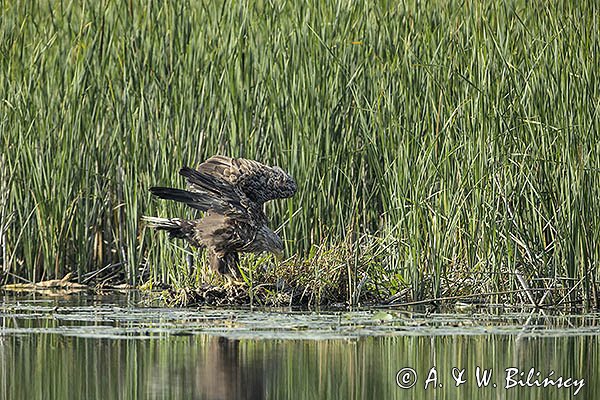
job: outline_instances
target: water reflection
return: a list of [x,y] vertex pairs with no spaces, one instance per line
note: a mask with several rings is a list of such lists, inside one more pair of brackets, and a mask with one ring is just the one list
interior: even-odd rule
[[170,354],[161,354],[159,350],[148,371],[149,379],[152,383],[149,392],[144,395],[153,398],[178,398],[213,399],[265,399],[265,393],[264,379],[267,372],[263,369],[268,363],[258,363],[255,358],[249,357],[239,340],[233,340],[223,337],[204,337],[201,347],[197,347],[199,338],[180,339],[181,345],[195,351],[189,354],[175,350]]
[[[571,399],[577,387],[563,388],[555,386],[506,388],[506,368],[515,368],[525,373],[514,375],[526,384],[527,373],[534,368],[532,381],[540,381],[553,371],[552,380],[560,376],[586,380],[576,398],[599,398],[600,380],[595,368],[599,363],[598,348],[600,337],[591,329],[574,335],[566,329],[563,335],[532,335],[532,330],[510,330],[505,325],[503,333],[486,334],[479,331],[481,325],[472,326],[476,335],[444,330],[435,335],[419,335],[414,331],[384,329],[380,335],[331,335],[338,325],[319,325],[325,339],[319,340],[311,329],[312,323],[340,319],[329,315],[294,315],[295,323],[285,327],[258,323],[251,330],[243,322],[245,317],[231,318],[229,313],[200,312],[192,310],[172,310],[176,315],[161,317],[161,311],[129,308],[122,304],[107,305],[101,302],[83,304],[72,313],[56,313],[53,304],[4,302],[0,335],[0,391],[2,399],[110,399],[235,399],[319,399],[328,398],[361,399],[371,398],[384,399],[418,398],[427,399],[535,399],[540,398]],[[415,370],[417,381],[411,389],[402,389],[397,385],[398,372]],[[488,386],[479,387],[476,379],[477,367],[492,373]],[[359,314],[351,324],[357,332],[365,328],[367,314]],[[456,377],[466,381],[456,388]],[[302,338],[303,332],[311,332],[308,340]]]

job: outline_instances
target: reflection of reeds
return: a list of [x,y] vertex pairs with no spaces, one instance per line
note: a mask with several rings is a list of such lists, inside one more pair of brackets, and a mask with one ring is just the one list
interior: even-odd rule
[[[323,314],[315,327],[309,319],[292,315],[279,319],[286,323],[299,324],[300,331],[312,330],[310,337],[317,340],[286,340],[286,328],[273,329],[272,321],[265,317],[262,325],[272,332],[265,338],[263,329],[246,332],[244,339],[236,339],[236,328],[230,332],[231,338],[211,336],[199,329],[190,335],[185,329],[187,323],[195,324],[198,313],[189,321],[177,321],[176,325],[161,326],[161,332],[152,334],[145,328],[156,329],[157,321],[137,320],[143,313],[135,312],[121,322],[130,332],[116,340],[113,335],[122,330],[105,324],[113,319],[114,311],[90,317],[98,324],[93,328],[88,321],[52,318],[65,311],[46,311],[37,318],[4,318],[2,327],[54,331],[52,333],[20,335],[6,334],[2,336],[2,359],[7,366],[3,368],[0,389],[7,399],[33,398],[206,399],[319,399],[332,398],[355,399],[401,399],[407,397],[406,391],[395,386],[393,379],[398,370],[407,366],[415,369],[421,381],[434,364],[439,374],[450,376],[453,367],[464,368],[469,372],[479,368],[492,369],[499,380],[505,368],[517,365],[537,367],[544,374],[554,371],[561,376],[586,379],[581,398],[597,398],[600,393],[600,374],[591,372],[599,355],[594,351],[600,344],[600,336],[593,334],[573,334],[572,330],[580,332],[583,325],[591,327],[586,332],[591,333],[597,323],[586,316],[574,320],[572,315],[560,318],[514,313],[508,316],[483,313],[476,316],[482,324],[472,325],[472,317],[462,315],[455,319],[447,315],[429,320],[420,314],[403,317],[407,330],[389,330],[385,336],[354,337],[351,326],[360,331],[364,321],[354,323],[354,316],[345,313],[342,320],[352,336],[340,339],[329,338],[335,327],[323,328]],[[520,398],[542,398],[565,399],[573,398],[571,388],[533,387],[515,388]],[[483,386],[466,384],[459,388],[450,384],[436,388],[439,398],[456,398],[457,390],[468,399],[489,398]],[[412,398],[427,398],[428,393],[420,383],[410,390]],[[209,329],[219,322],[209,317],[205,324]],[[66,324],[73,336],[62,336]],[[523,327],[522,335],[517,335],[519,326]],[[139,336],[153,339],[135,340]],[[384,330],[386,324],[377,323]],[[76,331],[81,323],[84,329]]]
[[[408,301],[476,293],[503,293],[521,287],[512,271],[519,264],[522,276],[533,288],[558,289],[565,303],[595,305],[600,241],[599,128],[595,73],[598,69],[594,13],[589,2],[567,6],[545,5],[543,14],[519,0],[508,8],[497,2],[482,3],[469,12],[462,7],[353,5],[344,9],[321,3],[311,14],[293,2],[283,6],[234,4],[230,7],[192,1],[184,4],[74,3],[66,9],[53,2],[14,3],[3,8],[0,80],[0,144],[3,166],[0,225],[3,268],[29,280],[57,278],[72,270],[80,277],[109,265],[120,266],[120,278],[135,284],[141,269],[155,282],[193,284],[186,267],[186,253],[157,234],[149,238],[139,222],[139,215],[182,216],[191,214],[178,205],[152,201],[146,189],[153,184],[173,185],[175,171],[184,164],[193,165],[218,152],[281,165],[295,177],[300,189],[293,199],[268,205],[274,227],[289,218],[281,233],[291,254],[297,254],[310,271],[307,279],[335,281],[344,301],[359,303],[358,292],[386,298],[405,292]],[[345,254],[342,264],[324,263],[322,254]],[[521,301],[506,294],[493,301]]]

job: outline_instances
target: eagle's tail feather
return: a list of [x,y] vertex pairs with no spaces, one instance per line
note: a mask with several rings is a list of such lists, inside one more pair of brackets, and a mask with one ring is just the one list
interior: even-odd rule
[[168,232],[170,238],[175,238],[187,240],[192,246],[201,247],[202,245],[195,236],[194,222],[177,218],[166,218],[143,216],[142,219],[148,227],[159,230],[164,230]]

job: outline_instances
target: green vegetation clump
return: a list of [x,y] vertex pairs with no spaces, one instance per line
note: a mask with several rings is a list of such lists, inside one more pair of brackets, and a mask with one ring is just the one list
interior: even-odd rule
[[150,234],[139,221],[142,215],[177,216],[193,215],[182,207],[150,198],[148,186],[184,184],[176,174],[181,165],[195,165],[214,154],[251,158],[281,166],[295,177],[300,189],[293,199],[273,203],[267,210],[275,226],[285,223],[281,232],[291,258],[269,269],[247,260],[245,266],[252,285],[270,278],[275,288],[302,282],[314,302],[403,302],[445,297],[479,299],[492,302],[531,302],[523,290],[537,303],[597,305],[598,271],[600,263],[599,10],[595,1],[369,2],[256,2],[192,1],[168,2],[43,0],[2,2],[0,22],[0,255],[4,281],[52,279],[73,272],[80,282],[125,281],[133,285],[164,283],[177,287],[209,280],[203,267],[190,275],[186,251],[159,234]]

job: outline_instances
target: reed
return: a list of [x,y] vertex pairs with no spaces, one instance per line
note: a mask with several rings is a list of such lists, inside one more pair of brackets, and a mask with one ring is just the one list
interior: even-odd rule
[[[180,284],[188,279],[186,253],[160,235],[148,234],[140,223],[140,215],[183,216],[190,213],[182,207],[150,199],[148,186],[182,184],[175,173],[181,165],[195,165],[214,153],[251,158],[281,166],[295,176],[300,188],[294,199],[272,203],[267,211],[277,224],[289,219],[282,231],[288,254],[296,254],[314,278],[335,269],[350,301],[360,288],[386,299],[408,289],[407,300],[518,289],[515,267],[533,288],[559,290],[557,300],[595,305],[600,252],[599,62],[599,9],[594,1],[403,2],[320,3],[183,1],[175,2],[65,1],[3,1],[0,29],[0,177],[0,238],[4,280],[58,278],[73,270],[80,278],[109,264],[118,265],[111,278],[136,284],[150,281]],[[323,244],[346,253],[341,271],[309,260]],[[509,299],[528,301],[523,294]]]

